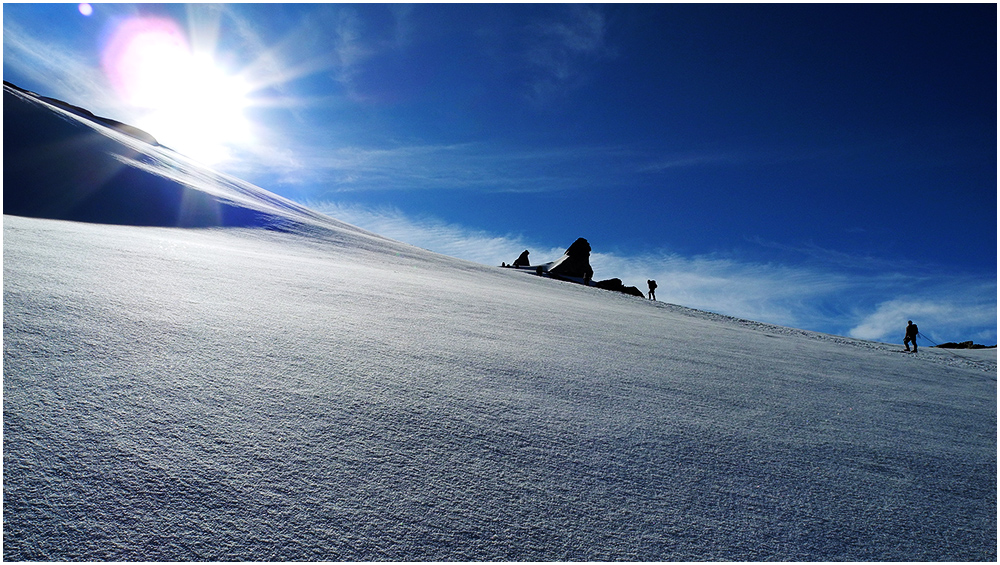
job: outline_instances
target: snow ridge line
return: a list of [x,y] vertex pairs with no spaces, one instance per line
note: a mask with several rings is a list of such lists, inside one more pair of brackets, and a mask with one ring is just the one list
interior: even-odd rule
[[[796,336],[808,339],[872,351],[897,354],[904,351],[900,345],[859,339],[806,330],[751,320],[683,306],[667,302],[657,301],[648,301],[641,299],[654,307],[668,310],[674,313],[693,318],[722,323],[749,329],[776,336]],[[912,357],[914,361],[927,362],[954,367],[964,368],[991,374],[992,380],[997,381],[997,361],[969,358],[949,351],[953,355],[920,355]],[[616,299],[627,300],[634,300],[637,298],[609,291],[604,291]],[[511,270],[534,274],[533,269],[513,269]]]
[[[656,302],[655,306],[689,317],[725,323],[766,333],[787,336],[797,336],[809,339],[873,351],[892,353],[902,352],[899,345],[871,341],[805,330],[750,320],[728,315],[690,308],[670,303]],[[950,356],[928,355],[914,357],[915,360],[971,369],[992,374],[994,382],[997,375],[997,363],[993,361],[967,358],[952,352]]]

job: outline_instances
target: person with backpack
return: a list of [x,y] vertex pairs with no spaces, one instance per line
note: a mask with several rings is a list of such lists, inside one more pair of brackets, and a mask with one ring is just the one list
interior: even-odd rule
[[649,289],[648,294],[648,298],[651,300],[656,301],[655,295],[655,291],[657,284],[655,280],[648,280],[647,282]]
[[909,344],[912,340],[913,346],[913,352],[917,353],[917,344],[916,340],[919,333],[918,327],[912,321],[908,321],[903,342],[906,351],[910,352]]

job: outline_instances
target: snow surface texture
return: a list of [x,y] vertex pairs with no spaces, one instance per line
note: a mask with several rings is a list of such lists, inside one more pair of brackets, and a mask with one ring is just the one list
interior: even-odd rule
[[[900,347],[756,323],[440,256],[335,222],[259,204],[257,208],[287,219],[280,231],[257,228],[188,229],[94,224],[4,215],[4,560],[505,560],[995,560],[997,556],[996,351],[922,350],[906,356]],[[215,177],[173,169],[160,171],[200,190]]]

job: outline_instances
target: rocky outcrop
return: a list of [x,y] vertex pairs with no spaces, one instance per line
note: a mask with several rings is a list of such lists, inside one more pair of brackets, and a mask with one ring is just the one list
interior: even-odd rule
[[606,290],[620,292],[634,296],[644,297],[643,292],[634,286],[626,287],[620,279],[616,278],[609,279],[597,282],[594,286]]
[[937,345],[936,347],[940,348],[953,349],[981,349],[994,348],[997,346],[985,346],[980,344],[976,344],[972,341],[967,341],[959,343],[953,342],[948,342]]
[[565,277],[581,278],[587,281],[591,280],[593,276],[593,270],[589,263],[591,247],[585,238],[578,238],[566,251],[563,256],[558,259],[548,267],[547,272],[551,275]]
[[[634,286],[625,286],[621,279],[614,278],[592,283],[593,270],[589,262],[591,247],[588,241],[584,238],[578,238],[566,251],[562,257],[551,263],[536,266],[536,274],[540,276],[547,276],[557,279],[580,283],[610,291],[619,292],[633,296],[645,298],[645,294],[638,288]],[[528,266],[527,256],[529,251],[524,251],[511,267]]]

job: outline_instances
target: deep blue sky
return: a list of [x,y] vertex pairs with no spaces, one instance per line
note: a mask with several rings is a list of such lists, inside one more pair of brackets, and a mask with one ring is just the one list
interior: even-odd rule
[[252,87],[244,113],[254,133],[227,139],[228,155],[213,166],[359,225],[431,249],[483,262],[511,261],[526,247],[538,263],[553,259],[578,236],[591,240],[597,279],[617,276],[636,286],[658,277],[661,298],[700,308],[833,333],[897,340],[910,317],[931,337],[996,342],[996,5],[562,5],[96,5],[87,17],[74,5],[4,5],[4,80],[142,126],[145,111],[116,91],[101,60],[118,29],[132,18],[170,18],[182,30],[193,50],[212,54],[220,72],[244,78]]

